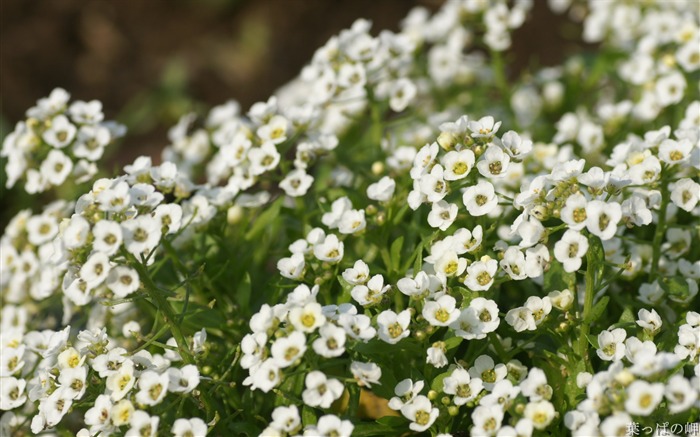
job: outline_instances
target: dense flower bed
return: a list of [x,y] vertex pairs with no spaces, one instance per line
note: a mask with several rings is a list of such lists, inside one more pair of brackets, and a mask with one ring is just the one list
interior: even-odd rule
[[372,33],[370,23],[361,19],[320,48],[296,80],[244,113],[234,100],[212,109],[203,120],[188,114],[172,129],[160,165],[142,156],[115,175],[98,171],[97,161],[126,129],[105,119],[100,102],[73,101],[60,87],[38,102],[2,143],[6,184],[55,199],[40,211],[20,210],[2,233],[1,250],[0,433],[92,436],[319,435],[604,435],[700,435],[700,315],[698,305],[700,206],[700,12],[695,2],[548,1],[551,8],[583,22],[583,39],[598,46],[592,53],[573,55],[561,66],[530,71],[510,80],[506,73],[512,31],[526,20],[532,1],[449,0],[434,16],[418,7],[403,21],[401,31]]

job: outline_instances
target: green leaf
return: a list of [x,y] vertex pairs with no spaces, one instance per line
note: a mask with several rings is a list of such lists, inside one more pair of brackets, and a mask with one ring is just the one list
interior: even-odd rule
[[440,374],[436,377],[433,380],[431,384],[431,390],[433,390],[437,392],[443,392],[443,383],[444,379],[452,374],[453,370],[448,371]]
[[453,349],[457,347],[462,343],[463,339],[462,337],[456,336],[448,339],[444,341],[446,349],[449,350]]
[[596,336],[591,335],[587,335],[587,339],[590,344],[596,349],[599,349],[599,346],[598,341]]
[[675,276],[673,277],[665,277],[659,279],[659,284],[663,290],[667,292],[669,296],[673,296],[677,300],[684,300],[688,297],[690,292],[688,283],[683,277],[679,276]]
[[249,308],[252,291],[251,280],[250,276],[247,271],[244,275],[243,280],[239,284],[236,290],[237,301],[241,309],[247,310]]
[[585,371],[585,362],[582,360],[575,360],[573,368],[570,371],[569,377],[565,379],[565,385],[564,389],[569,409],[574,409],[578,402],[577,398],[583,393],[583,389],[579,388],[576,381],[576,376],[581,372]]
[[584,323],[590,324],[595,322],[606,310],[610,299],[609,296],[604,296],[592,307],[591,311],[587,320],[584,320]]
[[575,282],[575,272],[567,272],[563,269],[563,265],[557,260],[552,260],[549,270],[544,275],[544,290],[547,292],[556,290],[560,291],[566,289],[571,289],[571,284]]
[[631,307],[625,307],[621,316],[620,315],[619,323],[634,323],[637,321],[636,320],[632,311]]
[[277,199],[268,207],[254,220],[251,228],[245,235],[245,239],[249,241],[257,239],[267,228],[274,220],[279,219],[279,214],[285,196],[282,196]]
[[403,426],[407,423],[407,420],[401,417],[395,416],[384,416],[384,417],[377,419],[376,422],[383,425],[394,428],[394,427],[398,427]]
[[304,426],[313,425],[317,424],[317,418],[313,408],[312,408],[305,405],[302,408],[302,422]]
[[393,241],[391,245],[390,251],[391,259],[391,266],[392,270],[397,271],[400,269],[401,251],[403,247],[404,237],[400,235],[400,237]]

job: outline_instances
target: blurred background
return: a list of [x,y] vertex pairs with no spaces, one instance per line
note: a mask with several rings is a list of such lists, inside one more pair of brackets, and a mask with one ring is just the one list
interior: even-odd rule
[[[210,107],[232,99],[238,100],[245,111],[254,102],[267,99],[273,91],[296,76],[318,47],[361,16],[372,20],[374,33],[384,29],[397,30],[400,20],[416,5],[435,11],[444,0],[122,0],[118,1],[72,0],[49,1],[3,0],[0,22],[0,48],[2,71],[0,83],[2,138],[17,121],[24,119],[24,112],[39,98],[47,95],[57,85],[69,91],[74,99],[103,101],[106,119],[116,119],[127,125],[129,131],[116,153],[111,153],[105,169],[117,169],[143,153],[159,159],[161,149],[167,144],[166,132],[182,114],[194,110],[203,113]],[[528,64],[551,65],[559,63],[568,45],[576,44],[577,31],[572,23],[550,12],[544,0],[536,0],[531,19],[514,36],[514,57],[510,62],[512,75]],[[561,38],[562,25],[571,38]]]

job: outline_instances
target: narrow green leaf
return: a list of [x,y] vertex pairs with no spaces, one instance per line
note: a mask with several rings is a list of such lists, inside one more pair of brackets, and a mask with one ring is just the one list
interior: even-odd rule
[[243,280],[239,284],[236,291],[237,298],[240,308],[247,310],[249,308],[252,291],[251,280],[250,276],[247,271],[244,275]]
[[266,229],[273,220],[278,219],[283,200],[283,196],[281,196],[270,205],[254,220],[251,228],[245,235],[245,239],[249,241],[257,239]]
[[596,336],[592,335],[588,335],[586,336],[588,341],[595,349],[599,349],[599,346],[598,341]]
[[316,415],[314,411],[311,407],[304,405],[302,408],[302,422],[304,426],[313,425],[317,424],[317,419]]
[[400,269],[401,251],[403,247],[404,237],[400,235],[400,237],[393,241],[391,245],[390,251],[391,259],[391,267],[394,271],[398,271]]
[[610,299],[609,296],[603,296],[593,307],[587,320],[584,320],[584,323],[590,324],[595,322],[606,310]]

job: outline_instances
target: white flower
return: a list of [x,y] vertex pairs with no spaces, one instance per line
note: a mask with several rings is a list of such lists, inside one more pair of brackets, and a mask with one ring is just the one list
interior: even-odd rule
[[625,346],[624,341],[626,337],[626,333],[624,329],[620,328],[617,328],[611,331],[607,330],[602,331],[598,336],[598,341],[599,347],[597,350],[597,354],[602,360],[609,361],[617,361],[621,359],[625,356]]
[[180,230],[183,212],[181,205],[170,203],[172,204],[161,204],[157,206],[153,212],[153,217],[159,221],[163,229],[166,234],[173,234]]
[[108,256],[101,252],[95,252],[88,258],[81,268],[79,272],[80,277],[87,283],[89,288],[94,288],[101,284],[107,277],[110,272],[111,268]]
[[556,259],[563,264],[564,270],[567,272],[576,272],[581,266],[582,262],[582,258],[586,253],[588,249],[588,240],[581,234],[578,231],[569,229],[563,234],[560,240],[555,243],[554,250],[554,254]]
[[314,178],[306,173],[303,169],[297,169],[290,171],[280,183],[279,187],[283,189],[288,196],[295,197],[304,196],[313,183]]
[[474,365],[469,370],[469,375],[473,378],[480,378],[485,389],[490,391],[497,382],[505,378],[508,372],[507,368],[504,364],[500,363],[496,365],[491,357],[487,355],[481,355],[475,360]]
[[698,390],[687,389],[692,386],[690,381],[679,374],[676,374],[669,379],[666,385],[664,393],[668,403],[669,412],[672,414],[677,414],[686,411],[691,408],[698,398]]
[[61,369],[58,380],[60,386],[65,390],[66,397],[72,399],[78,399],[82,398],[86,390],[87,386],[86,380],[87,376],[87,367],[83,366],[78,367]]
[[680,208],[689,212],[693,210],[698,203],[698,201],[700,194],[700,184],[688,178],[684,178],[677,181],[674,185],[670,196],[673,203]]
[[361,260],[357,260],[354,264],[352,268],[347,268],[342,274],[343,279],[352,285],[364,284],[367,280],[369,276],[369,268],[365,262]]
[[532,402],[528,403],[525,407],[524,416],[532,421],[536,429],[541,430],[545,429],[552,421],[556,414],[554,407],[549,401],[543,400],[542,401]]
[[109,415],[111,419],[112,424],[117,427],[129,424],[133,415],[135,411],[134,405],[131,401],[127,399],[123,399],[115,404],[111,407]]
[[492,116],[485,116],[478,120],[472,120],[468,122],[469,130],[472,132],[471,136],[475,138],[489,138],[497,132],[501,125],[500,121],[496,122]]
[[134,363],[130,360],[125,360],[118,369],[112,373],[107,377],[106,386],[108,392],[113,401],[118,401],[125,397],[128,392],[132,389],[136,381],[136,378],[134,372]]
[[663,398],[664,392],[664,383],[650,383],[640,380],[636,380],[629,385],[626,390],[627,398],[625,402],[625,406],[626,412],[632,415],[643,416],[648,416],[654,411]]
[[312,407],[329,408],[333,402],[341,397],[344,390],[343,384],[336,379],[328,379],[325,374],[319,371],[313,371],[308,373],[305,379],[305,385],[306,389],[302,392],[302,398],[305,404]]
[[569,229],[579,231],[583,229],[586,225],[587,211],[586,213],[587,200],[581,193],[575,193],[567,198],[565,204],[560,213],[561,220],[568,225]]
[[621,206],[624,220],[637,226],[644,226],[650,224],[652,221],[652,214],[647,205],[644,199],[637,195],[633,195],[632,197],[624,200]]
[[173,367],[167,368],[167,373],[169,382],[168,387],[168,391],[175,393],[189,393],[199,385],[200,379],[200,374],[196,365],[186,365],[180,369]]
[[447,377],[443,379],[443,391],[447,394],[454,395],[453,403],[458,406],[463,405],[475,399],[481,392],[483,388],[483,384],[481,378],[472,378],[467,370],[460,367],[458,367]]
[[552,387],[547,384],[547,379],[544,371],[538,368],[531,368],[526,378],[520,384],[523,395],[527,397],[532,401],[549,400],[552,395]]
[[421,271],[416,274],[415,278],[408,277],[399,279],[397,283],[397,288],[404,294],[410,297],[418,297],[424,294],[428,289],[430,285],[430,279],[427,273]]
[[604,144],[604,135],[602,126],[588,121],[583,121],[580,126],[576,139],[586,153],[594,152],[601,149]]
[[337,199],[331,204],[331,211],[323,214],[322,219],[322,223],[331,229],[337,228],[340,220],[344,212],[348,211],[352,209],[352,205],[349,199],[345,196]]
[[379,331],[378,331],[380,339],[391,344],[395,344],[410,334],[410,330],[408,328],[411,316],[409,310],[405,310],[397,314],[390,310],[385,310],[377,316],[377,322],[379,326]]
[[320,337],[313,342],[312,347],[317,354],[326,358],[336,357],[342,355],[345,351],[346,334],[344,329],[333,324],[329,323],[321,327],[319,330]]
[[360,304],[364,306],[380,303],[385,293],[392,287],[389,285],[384,286],[384,277],[380,274],[376,274],[364,285],[356,285],[351,291],[352,298]]
[[607,202],[595,200],[588,203],[586,207],[586,226],[588,231],[604,240],[608,240],[614,236],[617,229],[617,225],[622,217],[622,213],[620,204],[616,202]]
[[388,176],[383,176],[379,181],[368,186],[366,193],[369,199],[384,202],[391,200],[395,190],[396,185],[395,180]]
[[110,270],[105,282],[107,286],[114,294],[118,298],[125,298],[140,288],[140,282],[138,274],[133,268],[126,266],[116,266]]
[[42,135],[43,140],[54,148],[63,148],[72,142],[75,137],[77,130],[76,126],[71,123],[65,115],[58,115],[51,120],[49,129],[46,130]]
[[532,141],[528,139],[524,139],[519,136],[519,134],[513,131],[507,131],[501,138],[501,142],[505,152],[509,154],[511,158],[518,159],[522,159],[531,152],[533,145]]
[[283,277],[295,280],[299,280],[303,277],[305,266],[305,259],[303,253],[293,253],[291,257],[281,258],[277,263],[277,268]]
[[513,327],[516,332],[521,332],[527,330],[536,330],[537,326],[532,311],[526,307],[519,307],[509,310],[505,318],[505,319],[508,324]]
[[467,260],[463,258],[459,258],[456,252],[452,250],[447,250],[435,261],[434,268],[438,276],[447,277],[459,276],[463,273],[467,266]]
[[271,142],[265,142],[259,147],[254,147],[250,148],[247,155],[250,162],[250,166],[249,170],[252,175],[256,176],[264,173],[277,167],[280,160],[280,155],[277,151],[275,144]]
[[130,423],[131,428],[126,432],[125,437],[155,437],[157,432],[160,418],[157,416],[151,416],[144,411],[138,410],[133,412]]
[[428,222],[431,227],[440,229],[444,231],[453,223],[457,216],[458,208],[456,204],[447,203],[446,201],[442,200],[433,203],[431,211],[428,216]]
[[414,384],[410,377],[399,382],[395,387],[394,392],[396,396],[389,399],[388,407],[394,410],[399,410],[408,403],[412,402],[419,393],[420,393],[424,386],[424,381],[418,381]]
[[354,426],[350,420],[342,420],[335,415],[329,414],[320,417],[316,425],[307,427],[304,433],[304,436],[313,437],[350,437],[354,429]]
[[73,168],[73,163],[69,157],[59,150],[51,150],[44,161],[41,164],[40,170],[42,179],[55,186],[60,186],[66,179],[72,170]]
[[111,413],[113,405],[109,395],[99,394],[94,403],[93,407],[87,410],[84,416],[84,421],[86,425],[90,426],[91,433],[95,433],[108,428],[111,420]]
[[526,308],[531,311],[536,325],[540,325],[545,319],[547,315],[551,312],[552,306],[549,297],[540,298],[536,296],[531,296],[526,300],[525,305]]
[[310,302],[302,307],[295,307],[290,310],[288,316],[290,322],[297,330],[308,333],[314,332],[318,328],[324,325],[326,319],[322,312],[322,308],[321,305],[315,302]]
[[320,243],[314,245],[313,251],[316,258],[317,258],[321,261],[332,263],[337,263],[342,259],[344,251],[344,245],[335,234],[330,234]]
[[27,235],[30,243],[36,246],[39,246],[52,240],[58,232],[59,228],[54,217],[43,214],[33,216],[27,220],[26,227]]
[[441,368],[447,365],[448,361],[446,355],[446,347],[444,342],[439,341],[434,343],[431,347],[427,349],[426,354],[426,363],[432,365],[437,368]]
[[560,291],[556,290],[549,293],[548,296],[552,305],[556,308],[561,311],[566,311],[570,308],[573,303],[573,294],[570,290],[566,289]]
[[27,398],[25,393],[26,383],[25,379],[20,379],[13,377],[0,377],[0,410],[7,411],[12,410],[21,406],[26,402]]
[[471,430],[471,435],[480,436],[494,436],[501,427],[504,413],[500,406],[478,406],[473,411],[471,417],[474,426]]
[[425,174],[420,177],[419,184],[420,192],[426,196],[427,201],[432,202],[437,202],[443,199],[447,194],[448,185],[444,178],[444,174],[443,167],[437,163],[431,170],[430,173]]
[[343,234],[351,234],[359,232],[365,229],[366,225],[365,216],[365,210],[348,210],[343,213],[338,223],[338,231]]
[[456,306],[456,302],[455,298],[449,295],[443,295],[435,301],[426,301],[423,308],[422,315],[432,326],[448,326],[458,318],[460,314],[460,310]]
[[119,224],[113,221],[107,220],[99,220],[92,229],[94,239],[93,242],[93,250],[104,253],[109,256],[114,255],[119,248],[122,242],[122,230]]
[[110,186],[103,189],[97,193],[96,200],[99,204],[101,210],[108,212],[119,212],[123,211],[130,206],[131,202],[130,189],[128,182],[122,180],[114,183]]
[[467,267],[467,276],[464,283],[471,291],[484,291],[489,289],[493,283],[498,266],[498,261],[487,257],[487,258],[473,263]]
[[521,251],[519,247],[511,246],[504,252],[503,258],[499,263],[500,267],[514,280],[521,280],[528,277],[526,267],[526,263],[525,254]]
[[272,413],[272,423],[269,425],[274,428],[287,433],[294,433],[301,425],[301,420],[298,409],[296,405],[292,405],[288,406],[278,406]]
[[500,178],[506,175],[510,161],[510,157],[499,147],[495,145],[491,145],[486,150],[476,165],[478,170],[481,175],[487,178]]
[[663,107],[678,103],[683,97],[685,89],[687,85],[685,78],[679,71],[674,71],[657,80],[655,86],[655,92],[658,103]]
[[250,367],[250,376],[243,381],[243,385],[250,386],[251,390],[259,389],[266,393],[273,389],[280,381],[280,370],[272,358],[268,358],[257,366]]
[[485,406],[499,406],[504,409],[508,409],[521,390],[520,386],[513,386],[513,383],[509,379],[504,379],[495,384],[491,392],[483,397],[479,402],[480,405]]
[[463,202],[471,216],[482,216],[491,212],[498,204],[498,199],[495,193],[494,186],[488,181],[481,180],[477,184],[466,189],[463,195]]
[[259,127],[256,132],[257,136],[264,142],[268,141],[274,144],[278,144],[285,141],[287,138],[288,120],[284,117],[280,115],[273,115],[267,123]]
[[344,328],[347,335],[354,339],[360,340],[366,342],[376,336],[376,329],[371,326],[371,319],[367,316],[363,314],[356,315],[350,314],[340,314],[338,318],[338,324]]
[[448,181],[460,180],[468,176],[474,165],[475,161],[474,153],[469,149],[465,149],[460,151],[451,151],[444,155],[441,161],[444,168],[444,179]]
[[142,373],[139,378],[139,390],[136,394],[135,398],[138,403],[151,406],[159,404],[163,399],[167,393],[170,382],[169,377],[167,373],[159,374],[156,372],[148,370]]
[[126,221],[122,223],[124,242],[126,249],[135,256],[146,255],[156,247],[160,241],[161,235],[161,227],[159,221],[150,216],[139,216],[134,219]]
[[392,84],[389,92],[390,96],[389,104],[391,109],[396,112],[401,112],[412,103],[416,96],[417,92],[417,87],[410,79],[404,78],[400,78]]
[[421,395],[414,398],[412,402],[405,404],[401,407],[401,411],[402,415],[413,422],[408,426],[412,431],[421,432],[427,430],[435,421],[439,414],[439,409],[433,406],[427,397]]
[[354,361],[351,364],[350,369],[355,379],[358,380],[358,384],[370,388],[372,384],[380,384],[379,380],[380,380],[382,373],[381,368],[377,365],[373,363],[369,363]]
[[688,161],[693,150],[693,146],[690,140],[683,140],[677,141],[670,139],[665,139],[659,146],[659,151],[658,155],[661,161],[671,165],[674,165]]
[[639,319],[635,322],[652,336],[659,332],[662,325],[662,321],[658,313],[653,309],[651,311],[644,309],[640,309],[638,313]]
[[171,431],[174,437],[187,437],[191,436],[202,437],[206,436],[208,427],[205,422],[199,418],[193,418],[189,419],[179,418],[181,419],[176,419],[171,429]]
[[102,102],[95,100],[87,102],[83,101],[76,101],[72,103],[68,109],[69,114],[74,121],[85,124],[95,124],[101,122],[105,116],[102,112]]

